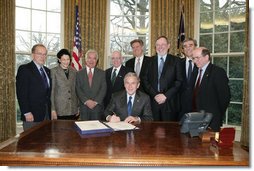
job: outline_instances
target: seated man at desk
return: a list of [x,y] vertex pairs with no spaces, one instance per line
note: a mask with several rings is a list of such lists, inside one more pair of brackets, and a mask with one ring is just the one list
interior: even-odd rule
[[113,94],[111,100],[104,113],[106,117],[106,120],[110,122],[115,122],[124,121],[130,123],[139,123],[142,121],[151,121],[153,120],[149,96],[146,94],[138,90],[140,84],[140,80],[136,73],[130,72],[125,75],[124,80],[124,84],[125,90],[117,92]]

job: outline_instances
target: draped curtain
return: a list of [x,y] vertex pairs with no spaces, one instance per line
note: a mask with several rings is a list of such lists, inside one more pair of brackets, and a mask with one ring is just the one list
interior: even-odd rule
[[[103,69],[104,61],[105,44],[106,24],[107,14],[106,16],[107,6],[107,0],[79,0],[79,10],[80,22],[82,41],[82,47],[85,54],[89,49],[94,49],[98,52],[99,60],[98,67]],[[72,50],[73,44],[74,31],[75,13],[75,0],[65,0],[64,13],[65,17],[64,18],[64,24],[65,28],[64,35],[64,44],[66,48]],[[82,65],[86,64],[84,58],[82,58]]]
[[15,0],[1,0],[0,3],[0,59],[1,57],[0,64],[0,142],[1,142],[11,137],[15,136],[16,132],[16,122],[15,99]]
[[249,76],[249,70],[250,72],[249,65],[250,64],[249,61],[250,61],[249,54],[249,0],[246,0],[246,19],[245,32],[246,36],[245,43],[246,45],[244,59],[244,73],[243,92],[243,97],[242,116],[242,120],[241,137],[240,141],[243,146],[249,147],[249,126],[250,122],[249,117],[250,112],[249,107],[249,81],[250,83]]
[[194,35],[194,4],[195,4],[193,0],[181,0],[183,1],[175,0],[152,0],[150,1],[151,13],[151,25],[150,23],[151,31],[151,47],[150,51],[152,55],[155,54],[155,42],[157,38],[158,37],[162,35],[166,36],[171,42],[171,44],[170,53],[175,54],[179,53],[178,49],[177,48],[177,40],[179,28],[181,11],[183,5],[184,12],[185,30],[185,37],[193,37]]

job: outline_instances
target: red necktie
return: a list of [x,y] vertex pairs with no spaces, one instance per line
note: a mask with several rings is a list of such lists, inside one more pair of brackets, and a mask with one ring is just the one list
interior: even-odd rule
[[93,76],[91,68],[89,68],[88,78],[89,84],[90,88],[92,84],[92,80]]
[[200,85],[202,73],[202,69],[200,69],[199,72],[199,76],[197,81],[193,92],[192,105],[192,109],[193,113],[195,111],[197,111],[196,98]]

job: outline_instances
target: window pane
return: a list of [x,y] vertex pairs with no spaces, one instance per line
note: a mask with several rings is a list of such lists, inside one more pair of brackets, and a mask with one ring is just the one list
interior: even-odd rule
[[215,32],[217,32],[228,31],[229,19],[228,11],[226,10],[222,10],[224,11],[219,11],[215,13]]
[[240,7],[247,5],[246,4],[246,0],[230,0],[232,1],[231,4],[231,8]]
[[16,68],[15,73],[17,73],[17,69],[18,69],[20,65],[28,63],[32,60],[30,55],[18,54],[16,54]]
[[229,80],[229,84],[231,93],[231,101],[238,102],[242,102],[242,98],[243,94],[242,93],[243,85],[243,81],[241,80]]
[[214,1],[215,5],[215,10],[219,10],[224,8],[228,8],[229,6],[229,4],[230,0],[219,0],[217,1],[218,0]]
[[58,64],[57,60],[58,62],[58,58],[57,58],[54,56],[47,56],[46,66],[47,64],[48,68],[52,69],[50,68],[52,68],[56,67]]
[[121,4],[121,0],[117,1],[111,1],[110,5],[110,9],[112,9],[114,10],[110,10],[110,14],[113,15],[122,15]]
[[26,7],[30,8],[31,6],[31,1],[29,0],[16,0],[15,3],[16,1],[16,6]]
[[225,34],[215,34],[214,45],[214,53],[228,52],[228,35],[227,33]]
[[60,49],[60,34],[48,34],[47,39],[47,44],[48,52],[50,53],[54,53],[56,54]]
[[211,12],[207,13],[201,13],[200,16],[200,33],[211,33],[213,30],[213,13]]
[[212,4],[210,0],[200,0],[200,9],[201,13],[203,11],[211,11],[213,9]]
[[226,71],[227,71],[227,57],[214,57],[213,59],[213,63],[218,66],[222,68]]
[[135,36],[136,34],[136,30],[135,28],[136,24],[135,20],[135,16],[125,16],[123,20],[124,22],[122,26],[123,31],[123,35]]
[[143,35],[148,34],[148,33],[149,17],[147,16],[137,16],[136,22],[137,21],[136,27],[137,35]]
[[228,124],[233,125],[239,125],[240,127],[241,123],[241,117],[242,105],[240,104],[230,104],[228,108]]
[[47,10],[56,12],[60,12],[61,6],[61,0],[47,0]]
[[[16,29],[29,30],[30,30],[31,12],[29,9],[21,8],[16,8]],[[23,19],[26,18],[26,20]]]
[[32,31],[37,31],[46,32],[46,12],[40,11],[32,10]]
[[45,33],[41,33],[33,32],[32,35],[32,43],[33,45],[38,43],[42,43],[43,44],[47,47],[46,34]]
[[125,0],[121,3],[123,4],[122,7],[123,13],[125,16],[128,15],[135,15],[136,9],[136,2],[135,4],[136,1],[129,0]]
[[234,32],[236,33],[231,33],[230,36],[230,52],[242,52],[244,51],[245,43],[245,36],[244,32]]
[[245,14],[246,12],[245,8],[239,8],[235,9],[232,9],[231,12],[230,22],[231,26],[231,31],[238,30],[244,30],[245,26]]
[[136,3],[138,4],[137,7],[137,11],[136,15],[149,15],[149,0],[140,0]]
[[32,8],[37,9],[46,10],[46,0],[32,0]]
[[243,56],[239,56],[241,57],[230,57],[229,60],[229,77],[232,78],[243,78]]
[[199,41],[200,46],[202,46],[207,48],[211,51],[209,52],[212,52],[212,44],[213,46],[212,41],[212,35],[200,35],[200,43]]
[[31,40],[30,32],[22,31],[16,31],[16,51],[23,52],[30,52],[31,46],[30,40]]
[[54,33],[60,33],[60,32],[61,26],[60,28],[61,18],[60,13],[54,13],[48,12],[47,15],[47,32]]
[[123,17],[121,16],[111,16],[110,19],[110,34],[114,33],[113,34],[115,35],[120,34],[122,34],[122,27]]
[[118,50],[122,51],[122,38],[118,35],[111,35],[110,38],[110,51],[113,52],[114,50]]

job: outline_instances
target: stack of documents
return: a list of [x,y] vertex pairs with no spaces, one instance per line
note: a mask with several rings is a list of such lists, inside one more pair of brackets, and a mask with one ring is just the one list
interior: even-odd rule
[[106,133],[115,131],[128,130],[138,129],[137,127],[129,123],[123,122],[124,121],[120,122],[113,123],[111,122],[101,122],[98,120],[92,120],[90,121],[76,121],[75,124],[78,129],[79,133],[81,134],[85,134],[102,133]]

